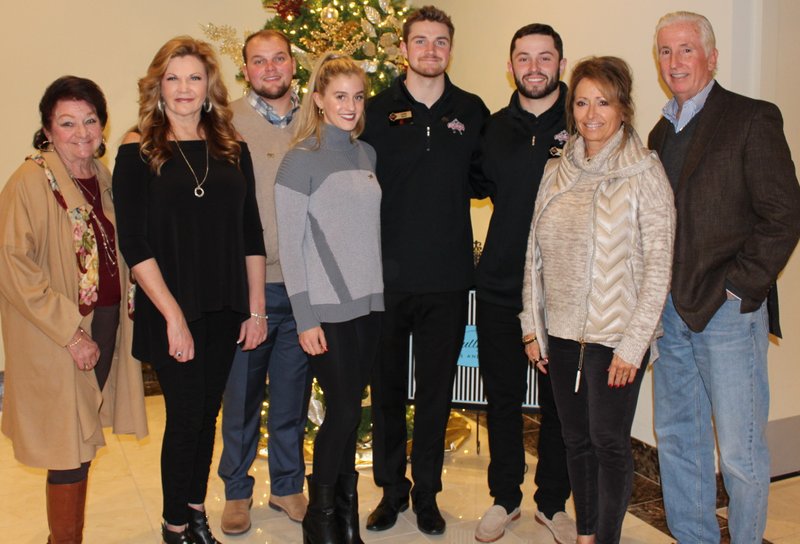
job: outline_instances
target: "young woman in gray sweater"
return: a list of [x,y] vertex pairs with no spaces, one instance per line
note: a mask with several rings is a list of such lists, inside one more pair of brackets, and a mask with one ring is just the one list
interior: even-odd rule
[[362,391],[367,385],[378,344],[381,314],[384,308],[380,242],[380,212],[381,190],[374,173],[376,156],[373,147],[356,139],[363,129],[367,81],[363,70],[349,57],[327,52],[312,73],[308,95],[301,108],[296,143],[283,160],[276,179],[275,194],[280,258],[302,348],[309,354],[312,370],[326,397],[326,415],[314,443],[313,474],[308,476],[309,506],[302,525],[305,544],[362,543],[358,527],[357,473],[354,468],[357,430],[360,420]]

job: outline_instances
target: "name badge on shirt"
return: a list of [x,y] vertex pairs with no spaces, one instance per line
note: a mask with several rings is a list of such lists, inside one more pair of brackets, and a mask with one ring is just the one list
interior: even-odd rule
[[388,118],[390,126],[397,126],[413,124],[413,114],[411,110],[403,110],[401,111],[396,111],[388,113]]

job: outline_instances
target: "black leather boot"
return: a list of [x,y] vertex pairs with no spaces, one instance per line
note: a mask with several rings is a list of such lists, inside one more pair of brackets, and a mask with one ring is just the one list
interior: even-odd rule
[[339,474],[336,485],[336,505],[335,509],[343,544],[365,544],[360,536],[359,527],[358,502],[357,484],[358,480],[358,473],[352,473],[350,474]]
[[206,512],[195,509],[191,507],[187,507],[189,512],[189,519],[187,531],[192,540],[196,544],[221,544],[212,534],[209,527]]
[[342,542],[337,521],[335,497],[336,485],[318,485],[314,482],[313,475],[308,475],[309,503],[307,511],[302,523],[304,544],[341,544]]
[[194,544],[188,533],[187,528],[179,532],[175,532],[168,529],[165,524],[162,524],[162,540],[164,544]]

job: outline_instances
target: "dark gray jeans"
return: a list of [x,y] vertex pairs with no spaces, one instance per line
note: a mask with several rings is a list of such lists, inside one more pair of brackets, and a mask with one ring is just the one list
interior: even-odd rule
[[[638,371],[633,383],[621,388],[609,388],[607,371],[613,356],[613,349],[597,344],[585,344],[582,376],[578,393],[574,392],[580,349],[579,342],[549,336],[549,371],[567,453],[567,460],[577,519],[577,531],[579,535],[596,535],[596,544],[618,543],[620,539],[622,524],[631,493],[633,476],[633,461],[631,449],[631,428],[646,363]],[[642,360],[649,360],[649,351]]]

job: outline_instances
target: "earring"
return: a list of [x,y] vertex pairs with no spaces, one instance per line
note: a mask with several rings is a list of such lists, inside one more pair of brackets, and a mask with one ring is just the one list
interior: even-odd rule
[[40,143],[37,147],[38,150],[43,151],[47,151],[49,147],[49,146],[53,143],[46,139]]
[[213,104],[208,97],[207,97],[203,105],[203,109],[206,113],[210,113],[211,112],[213,108]]
[[157,109],[159,112],[159,113],[163,114],[164,110],[164,103],[162,98],[159,98],[159,99],[157,103]]
[[324,110],[322,108],[318,108],[318,115],[321,117],[325,116],[324,115]]
[[105,153],[106,149],[106,141],[104,137],[101,138],[101,143],[95,153],[95,157],[100,158],[98,157],[102,157]]

